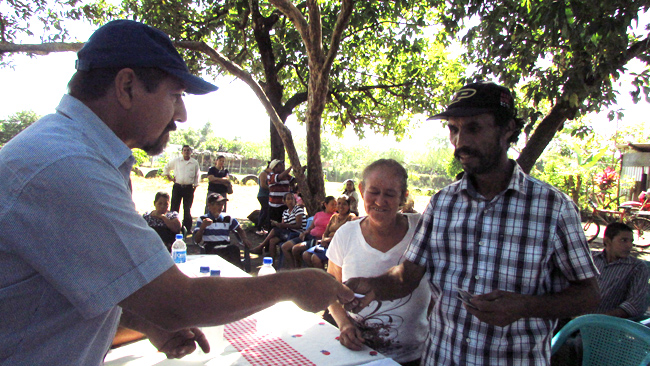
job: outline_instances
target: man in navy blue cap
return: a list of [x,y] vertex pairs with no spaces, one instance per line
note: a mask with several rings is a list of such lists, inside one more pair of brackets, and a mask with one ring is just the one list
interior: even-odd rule
[[0,153],[0,254],[0,363],[10,365],[100,365],[110,345],[118,324],[143,332],[158,349],[169,357],[182,357],[199,346],[208,352],[208,342],[197,326],[223,324],[244,317],[282,300],[292,300],[305,309],[314,311],[323,309],[338,298],[349,301],[354,294],[321,271],[286,272],[271,276],[235,279],[210,278],[194,279],[186,277],[178,270],[161,240],[136,211],[132,200],[129,175],[134,161],[131,148],[140,148],[153,155],[161,152],[177,122],[186,121],[183,92],[202,94],[216,90],[215,86],[191,74],[170,40],[164,33],[140,23],[122,20],[108,23],[96,31],[78,54],[77,71],[69,83],[69,95],[64,95],[55,113],[42,118],[5,145]]
[[432,288],[433,304],[430,320],[430,333],[421,365],[547,365],[550,359],[550,342],[557,319],[590,312],[598,303],[597,271],[591,259],[576,205],[567,196],[556,189],[525,174],[516,162],[508,158],[507,151],[511,143],[516,142],[523,126],[523,120],[517,117],[513,96],[507,88],[490,82],[480,82],[466,85],[458,91],[444,112],[436,115],[431,119],[446,119],[454,154],[464,168],[464,176],[433,196],[419,223],[414,237],[405,254],[407,260],[380,277],[350,279],[346,284],[357,293],[366,294],[363,299],[353,301],[345,307],[356,311],[376,300],[393,300],[407,295],[415,289],[426,272]]

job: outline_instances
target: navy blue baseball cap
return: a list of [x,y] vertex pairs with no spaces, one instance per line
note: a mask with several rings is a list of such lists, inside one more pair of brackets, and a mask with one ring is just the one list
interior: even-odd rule
[[183,81],[186,87],[186,92],[192,94],[205,94],[217,90],[218,87],[190,73],[186,64],[174,46],[168,35],[157,29],[136,21],[124,20],[114,20],[97,29],[77,54],[76,69],[84,71],[102,68],[131,67],[153,67],[158,68]]
[[446,111],[432,116],[427,120],[446,119],[449,117],[464,117],[477,115],[487,113],[502,112],[511,117],[515,117],[515,109],[513,96],[509,89],[505,87],[492,82],[479,82],[469,84],[461,88],[455,95],[447,107]]

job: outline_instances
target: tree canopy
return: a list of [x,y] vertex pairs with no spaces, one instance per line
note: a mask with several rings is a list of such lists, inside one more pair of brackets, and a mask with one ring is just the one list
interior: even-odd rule
[[[187,50],[186,55],[192,70],[206,69],[211,72],[229,71],[244,79],[251,87],[263,89],[258,95],[263,103],[270,103],[272,158],[282,158],[286,149],[299,181],[306,184],[300,188],[307,199],[309,208],[316,208],[324,193],[320,156],[322,123],[337,134],[349,126],[362,136],[366,128],[384,133],[392,131],[399,137],[404,134],[412,115],[431,110],[436,103],[442,103],[457,85],[458,75],[463,69],[458,63],[447,58],[443,39],[433,48],[421,31],[431,24],[430,10],[438,3],[424,0],[374,1],[307,1],[298,5],[286,0],[261,1],[256,0],[194,1],[124,0],[116,8],[99,1],[80,12],[99,25],[109,19],[128,17],[162,29]],[[307,128],[309,174],[305,178],[290,133],[280,125],[291,113],[297,113]],[[204,42],[213,48],[208,50],[195,42]],[[62,7],[74,5],[70,2],[58,1]]]
[[[468,31],[461,40],[468,51],[464,54],[465,62],[476,66],[478,71],[475,77],[495,77],[509,87],[516,87],[521,91],[519,98],[520,112],[531,120],[525,131],[532,133],[518,160],[524,169],[529,171],[544,149],[567,121],[589,112],[599,111],[614,104],[618,95],[616,82],[631,60],[638,60],[647,66],[643,72],[635,76],[633,93],[638,101],[641,95],[649,102],[650,76],[647,65],[650,60],[650,39],[647,34],[648,24],[639,23],[639,16],[648,10],[649,1],[607,0],[596,2],[581,0],[562,1],[544,0],[467,1],[462,0],[455,3],[441,20],[449,32],[457,34],[462,30]],[[473,24],[464,29],[462,22]]]
[[[8,4],[17,8],[14,16],[2,15],[0,54],[29,49],[24,45],[14,45],[17,34],[26,30],[25,22],[39,13],[56,16],[37,18],[55,28],[59,18],[85,17],[100,25],[110,19],[128,17],[161,28],[182,46],[193,71],[204,70],[213,73],[230,72],[248,83],[266,107],[271,120],[271,151],[274,158],[283,157],[286,150],[311,206],[315,206],[323,192],[320,133],[324,128],[339,134],[344,128],[353,128],[361,137],[366,129],[384,133],[392,131],[399,137],[408,130],[408,122],[414,114],[439,110],[454,90],[466,82],[482,79],[493,79],[517,90],[520,115],[530,120],[526,128],[526,144],[518,160],[525,170],[530,170],[544,149],[569,119],[610,106],[617,98],[617,80],[631,60],[638,60],[647,68],[635,76],[633,96],[637,99],[647,98],[650,88],[648,24],[639,24],[639,15],[647,12],[649,1],[607,0],[596,3],[584,0],[559,2],[552,0],[513,0],[497,1],[455,0],[450,3],[430,0],[362,1],[309,0],[299,3],[283,0],[165,0],[124,0],[115,8],[101,1],[79,7],[76,0],[50,0],[58,10],[52,11],[40,0],[31,6],[12,0]],[[302,176],[301,164],[290,134],[281,124],[294,112],[305,123],[308,133],[307,176]],[[448,56],[454,45],[465,47],[459,60]],[[60,44],[45,43],[41,49],[64,47]]]
[[0,120],[0,148],[16,135],[29,126],[38,120],[41,117],[30,111],[22,111],[10,116],[5,120]]

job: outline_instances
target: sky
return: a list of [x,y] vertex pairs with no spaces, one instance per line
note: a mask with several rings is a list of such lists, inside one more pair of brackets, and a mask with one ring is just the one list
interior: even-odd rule
[[[69,80],[74,73],[74,64],[76,57],[75,52],[64,52],[41,56],[29,57],[25,55],[12,56],[13,68],[0,68],[0,78],[4,87],[0,88],[0,120],[22,110],[33,110],[39,115],[51,114],[63,95],[67,91],[66,87]],[[188,113],[188,122],[178,124],[179,129],[190,127],[199,128],[209,121],[214,128],[215,134],[227,138],[238,137],[245,141],[269,141],[269,118],[261,103],[246,84],[231,76],[224,76],[216,80],[209,80],[219,87],[218,91],[205,95],[186,95],[184,99]],[[446,133],[438,121],[425,122],[426,117],[422,116],[420,121],[424,126],[411,132],[415,138],[406,139],[399,145],[393,136],[376,136],[372,134],[362,142],[382,150],[394,147],[403,147],[407,148],[417,145],[422,146],[434,135]],[[290,117],[287,124],[293,135],[295,140],[306,137],[305,127],[298,123],[294,117]],[[345,133],[344,141],[354,144],[361,143],[350,129]]]
[[[29,57],[23,54],[11,55],[13,68],[5,67],[0,69],[0,77],[2,88],[0,88],[0,120],[22,110],[32,110],[41,115],[52,113],[66,89],[67,83],[75,71],[73,66],[77,55],[73,52],[63,52],[40,56]],[[231,76],[226,75],[216,80],[209,80],[219,87],[218,91],[202,96],[186,95],[185,100],[188,113],[188,121],[178,125],[179,129],[190,127],[199,128],[209,121],[213,126],[215,135],[227,138],[240,138],[245,141],[269,141],[269,119],[262,105],[246,84]],[[416,126],[408,131],[410,136],[398,143],[393,135],[384,136],[367,133],[365,139],[360,141],[349,128],[345,133],[343,139],[345,144],[365,144],[376,150],[387,150],[391,148],[398,148],[407,151],[421,149],[433,136],[446,136],[446,132],[439,121],[426,121],[426,116],[420,116],[418,120],[414,121]],[[625,118],[621,124],[645,122],[650,105],[644,101],[634,105],[624,88],[630,81],[623,78],[623,85],[618,105],[611,109],[626,108]],[[598,115],[593,115],[589,117],[601,133],[613,133],[616,124],[607,122],[606,111]],[[78,40],[85,41],[95,28],[84,24],[73,24],[71,30]],[[286,123],[296,140],[306,137],[305,129],[292,115]],[[639,65],[631,65],[630,69],[637,72],[641,69]],[[23,43],[38,43],[33,40],[24,40]]]

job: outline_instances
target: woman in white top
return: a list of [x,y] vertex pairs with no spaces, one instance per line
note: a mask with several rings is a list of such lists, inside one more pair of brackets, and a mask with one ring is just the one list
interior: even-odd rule
[[[398,162],[391,159],[382,159],[372,163],[364,171],[359,188],[368,217],[346,223],[335,234],[327,253],[329,259],[328,272],[338,280],[343,282],[352,277],[371,277],[380,275],[390,268],[404,261],[403,254],[414,233],[420,214],[404,214],[398,213],[401,204],[405,201],[407,189],[407,172]],[[430,290],[426,281],[422,281],[417,289],[410,295],[394,301],[373,302],[358,314],[347,313],[340,304],[330,305],[329,310],[337,323],[341,333],[339,339],[342,345],[354,350],[360,350],[363,343],[404,365],[418,365],[428,333],[428,323],[426,314],[431,298]]]
[[352,179],[348,179],[343,182],[344,186],[344,189],[342,193],[350,198],[350,212],[354,213],[354,214],[359,217],[358,204],[360,200],[359,195],[356,191],[354,182]]

